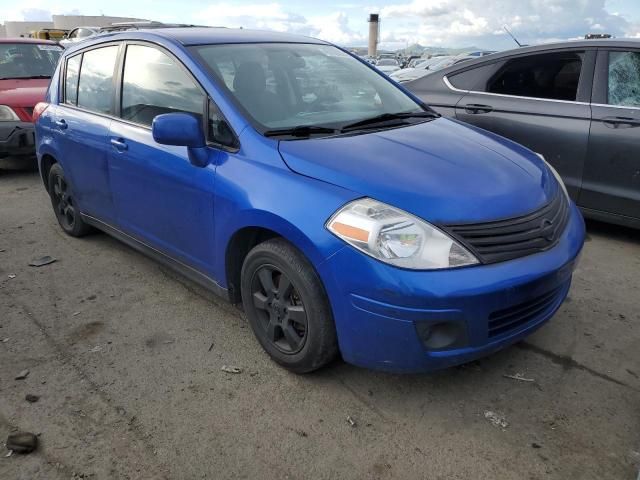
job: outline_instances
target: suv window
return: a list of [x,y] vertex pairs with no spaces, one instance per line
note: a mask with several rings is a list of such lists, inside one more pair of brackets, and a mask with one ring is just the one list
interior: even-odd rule
[[122,87],[121,118],[149,127],[156,116],[164,113],[181,112],[193,113],[201,118],[203,113],[205,95],[183,69],[170,57],[156,48],[137,45],[129,45],[127,49]]
[[78,82],[82,55],[77,55],[70,58],[67,61],[65,81],[65,103],[75,105],[77,104],[78,86]]
[[531,55],[510,60],[505,65],[487,84],[487,91],[491,93],[528,97],[572,101],[576,101],[581,70],[584,56],[584,52],[559,52],[554,53]]
[[108,46],[84,52],[80,73],[78,92],[77,105],[85,109],[101,113],[112,113],[113,79],[114,68],[119,46]]
[[640,52],[633,52],[611,51],[609,55],[608,82],[608,104],[613,105],[640,107]]

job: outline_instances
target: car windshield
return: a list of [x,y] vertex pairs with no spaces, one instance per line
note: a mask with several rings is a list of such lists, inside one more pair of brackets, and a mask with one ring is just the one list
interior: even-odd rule
[[38,78],[51,77],[55,70],[59,58],[63,50],[59,45],[47,44],[18,43],[0,43],[0,79],[33,78]]
[[197,46],[191,47],[227,91],[262,130],[315,126],[335,128],[381,115],[422,111],[422,107],[381,75],[353,57],[339,49],[330,45],[265,43],[261,44],[232,44]]
[[376,65],[381,66],[397,66],[398,64],[399,63],[395,60],[391,59],[382,59],[378,61]]

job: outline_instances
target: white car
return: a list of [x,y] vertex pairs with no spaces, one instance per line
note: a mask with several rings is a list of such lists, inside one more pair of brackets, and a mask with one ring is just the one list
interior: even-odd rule
[[76,43],[80,42],[98,34],[100,30],[100,27],[88,26],[73,28],[69,33],[64,39],[60,40],[59,44],[66,48]]
[[391,78],[400,83],[411,81],[422,77],[430,73],[430,67],[443,61],[446,57],[433,57],[430,59],[423,59],[412,68],[406,68],[395,72],[390,75]]
[[375,67],[382,72],[388,75],[399,70],[400,70],[400,66],[397,60],[388,58],[383,58],[376,61]]

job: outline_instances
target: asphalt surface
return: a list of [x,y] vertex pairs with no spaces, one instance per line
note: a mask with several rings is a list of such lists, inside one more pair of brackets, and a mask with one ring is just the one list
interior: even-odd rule
[[[40,448],[31,454],[6,456],[0,445],[0,479],[197,479],[201,478],[322,479],[637,479],[640,458],[640,232],[593,223],[588,225],[589,238],[567,302],[548,324],[524,342],[476,363],[432,374],[403,376],[366,371],[338,362],[313,375],[295,376],[274,365],[260,349],[239,311],[103,233],[76,240],[61,233],[37,173],[0,173],[0,443],[14,430],[39,433]],[[32,258],[52,255],[58,262],[38,268],[27,266]],[[508,425],[494,425],[484,414],[492,411]],[[222,372],[223,365],[241,367],[240,375]],[[31,371],[25,380],[13,379],[24,369]],[[536,381],[530,382],[504,377],[517,374]],[[33,404],[24,399],[28,393],[41,397]]]

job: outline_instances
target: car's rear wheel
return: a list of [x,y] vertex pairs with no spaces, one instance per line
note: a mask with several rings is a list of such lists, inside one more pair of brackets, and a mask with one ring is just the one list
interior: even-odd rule
[[68,234],[75,237],[80,237],[85,235],[91,231],[91,227],[81,219],[79,210],[70,184],[65,177],[62,167],[57,162],[50,168],[48,179],[49,193],[52,205],[58,221],[63,230]]
[[313,371],[325,365],[335,358],[338,349],[334,323],[329,303],[322,284],[313,267],[299,251],[283,239],[272,239],[253,248],[246,257],[242,269],[241,290],[244,309],[251,327],[258,340],[267,353],[279,364],[296,373],[304,373]]

